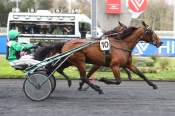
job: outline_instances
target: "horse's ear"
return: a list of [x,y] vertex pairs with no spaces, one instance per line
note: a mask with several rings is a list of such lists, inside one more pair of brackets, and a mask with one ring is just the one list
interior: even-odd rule
[[122,23],[119,21],[118,20],[118,24],[123,27],[126,28],[128,27]]
[[122,24],[119,20],[118,23],[121,27],[122,25]]
[[142,25],[146,28],[149,26],[143,21],[142,20]]

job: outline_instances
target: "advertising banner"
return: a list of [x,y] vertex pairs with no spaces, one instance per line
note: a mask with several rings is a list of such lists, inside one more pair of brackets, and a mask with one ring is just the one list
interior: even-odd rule
[[106,13],[114,14],[118,14],[121,13],[121,0],[106,0]]
[[158,48],[157,48],[154,46],[148,43],[141,43],[137,44],[133,51],[134,56],[135,55],[142,56],[164,56],[171,57],[175,57],[175,40],[174,38],[172,39],[165,38],[167,39],[161,38],[161,40],[163,43],[163,45]]
[[128,0],[128,3],[127,1],[129,9],[133,12],[137,13],[144,12],[145,8],[146,9],[148,2],[148,0]]

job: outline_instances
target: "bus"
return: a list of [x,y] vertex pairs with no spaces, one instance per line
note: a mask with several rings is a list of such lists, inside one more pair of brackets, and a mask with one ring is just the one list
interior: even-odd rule
[[[75,38],[79,38],[83,37],[86,38],[91,37],[91,19],[87,16],[84,14],[73,14],[68,13],[66,14],[53,12],[46,10],[38,10],[35,12],[10,12],[8,17],[7,28],[7,34],[9,30],[14,29],[20,32],[20,35],[18,39],[18,42],[25,43],[34,43],[40,41],[49,42],[53,42],[63,40],[67,40]],[[101,30],[97,27],[97,36],[101,36],[103,34]]]

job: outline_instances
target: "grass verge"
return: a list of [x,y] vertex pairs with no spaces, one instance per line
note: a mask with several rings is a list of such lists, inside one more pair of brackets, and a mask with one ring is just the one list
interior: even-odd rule
[[[18,71],[13,68],[9,65],[7,60],[2,56],[0,56],[0,78],[24,78],[25,73],[21,71]],[[175,71],[163,70],[165,71],[161,71],[158,73],[143,73],[149,78],[147,79],[154,80],[175,80]],[[91,77],[94,78],[98,79],[102,77],[103,77],[111,79],[114,79],[114,77],[111,71],[109,72],[102,72],[98,71]],[[65,69],[66,74],[70,76],[73,79],[79,79],[79,74],[76,68],[72,67],[68,67],[70,68]],[[127,80],[127,76],[123,71],[121,74],[121,78],[124,80]],[[137,76],[133,74],[132,75],[133,80],[143,80],[141,79]],[[55,75],[55,76],[61,79],[63,79],[62,75],[61,77],[57,72]]]

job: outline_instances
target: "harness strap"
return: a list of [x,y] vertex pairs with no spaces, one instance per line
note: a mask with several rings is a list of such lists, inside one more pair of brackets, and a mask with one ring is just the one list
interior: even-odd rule
[[112,44],[110,45],[116,49],[119,49],[126,52],[132,52],[132,50],[125,48],[121,48],[117,47]]
[[104,51],[105,59],[104,58],[105,62],[105,65],[108,66],[109,64],[109,58],[111,51],[111,50],[107,51]]
[[[109,64],[109,55],[111,51],[112,50],[108,51],[104,51],[105,59],[104,58],[105,62],[105,65],[108,66]],[[125,48],[120,48],[115,46],[111,44],[111,47],[115,47],[113,48],[117,49],[127,52],[131,53],[132,51],[132,50]]]
[[116,35],[116,36],[120,36],[118,35],[122,33],[119,32],[115,32],[117,33],[106,34],[108,35],[103,35],[104,37],[108,37]]

